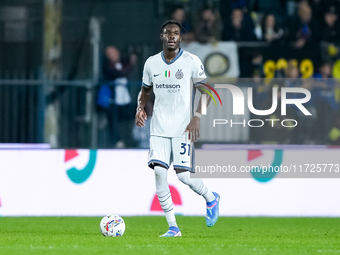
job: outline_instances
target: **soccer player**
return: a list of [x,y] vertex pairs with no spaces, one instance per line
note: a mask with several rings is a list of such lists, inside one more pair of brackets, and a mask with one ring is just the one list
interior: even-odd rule
[[156,192],[170,229],[160,237],[174,237],[181,236],[181,232],[176,222],[171,195],[167,180],[167,170],[172,162],[177,176],[180,181],[188,186],[195,192],[205,198],[207,206],[206,223],[208,227],[213,226],[217,221],[219,214],[219,206],[220,198],[218,194],[209,190],[200,178],[190,178],[190,172],[195,172],[194,165],[189,159],[194,159],[192,142],[197,141],[199,134],[201,111],[201,100],[195,113],[192,117],[192,108],[193,102],[190,97],[195,91],[198,86],[204,86],[200,83],[206,79],[203,66],[198,57],[183,50],[179,46],[181,39],[181,26],[177,21],[169,20],[163,24],[160,30],[160,38],[163,44],[163,51],[155,55],[148,58],[144,65],[143,78],[143,85],[138,97],[138,104],[136,116],[136,125],[140,127],[144,127],[147,116],[144,108],[148,101],[152,89],[155,96],[155,100],[151,122],[150,150],[148,156],[148,164],[150,168],[154,169],[156,186]]

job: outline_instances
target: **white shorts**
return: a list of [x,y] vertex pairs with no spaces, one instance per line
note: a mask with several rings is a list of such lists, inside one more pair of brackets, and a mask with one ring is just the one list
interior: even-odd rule
[[186,170],[194,173],[194,166],[193,162],[194,158],[194,151],[193,144],[188,140],[187,136],[184,137],[172,138],[156,136],[150,136],[150,148],[148,156],[148,166],[153,169],[156,163],[168,169],[172,162],[175,170]]

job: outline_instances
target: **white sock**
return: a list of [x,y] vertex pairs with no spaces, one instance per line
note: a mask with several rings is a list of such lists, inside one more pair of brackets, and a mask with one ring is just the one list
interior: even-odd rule
[[165,214],[166,219],[169,225],[169,227],[173,226],[177,227],[177,225],[173,208],[172,198],[171,195],[167,180],[167,172],[168,170],[164,168],[159,166],[155,166],[154,169],[155,175],[156,189],[156,193],[157,195],[162,208]]
[[177,174],[178,179],[183,183],[189,186],[193,191],[202,196],[205,198],[206,202],[210,202],[214,200],[215,200],[215,196],[205,185],[201,179],[197,178],[190,178],[190,173],[189,171],[185,171]]

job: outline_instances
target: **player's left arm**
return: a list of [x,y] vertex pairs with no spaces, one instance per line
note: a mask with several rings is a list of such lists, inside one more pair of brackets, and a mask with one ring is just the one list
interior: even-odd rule
[[206,101],[206,108],[207,108],[211,100],[211,98],[208,94],[208,92],[211,93],[211,90],[207,87],[202,84],[198,84],[200,85],[196,85],[196,88],[204,88],[204,90],[199,90],[201,93],[201,97],[196,111],[190,122],[187,127],[185,131],[186,132],[188,132],[188,139],[192,141],[192,142],[196,142],[200,136],[200,119],[202,115],[202,106],[203,102],[202,101],[203,95],[206,95],[207,100]]
[[207,86],[204,86],[204,82],[207,78],[204,71],[204,67],[198,57],[196,57],[192,64],[192,77],[194,81],[194,86],[197,88],[201,88],[203,89],[199,90],[201,92],[201,96],[198,107],[195,113],[190,122],[186,128],[185,132],[188,132],[188,139],[192,141],[192,142],[196,142],[200,136],[200,119],[202,115],[202,97],[204,94],[208,95],[204,98],[207,98],[206,103],[206,107],[208,106],[211,100],[211,97],[207,94],[212,92],[210,90]]

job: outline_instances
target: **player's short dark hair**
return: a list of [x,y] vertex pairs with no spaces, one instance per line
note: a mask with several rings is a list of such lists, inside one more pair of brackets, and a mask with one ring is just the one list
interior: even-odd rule
[[163,29],[168,25],[170,24],[174,24],[178,26],[179,26],[179,27],[181,31],[186,29],[183,28],[183,27],[178,21],[174,20],[169,20],[165,22],[161,27],[159,31],[161,35],[163,33]]

